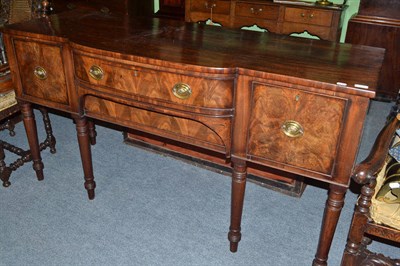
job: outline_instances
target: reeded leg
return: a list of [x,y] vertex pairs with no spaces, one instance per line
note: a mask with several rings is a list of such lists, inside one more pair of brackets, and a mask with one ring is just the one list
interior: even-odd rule
[[44,180],[43,170],[44,166],[41,159],[40,150],[37,131],[36,123],[32,107],[30,103],[23,102],[20,106],[21,106],[21,111],[23,115],[23,120],[26,132],[31,153],[33,164],[33,168],[36,172],[37,178],[39,180]]
[[88,123],[86,117],[82,117],[74,116],[74,119],[76,123],[76,127],[81,157],[82,164],[84,173],[84,177],[85,181],[84,186],[88,193],[88,197],[91,201],[95,196],[95,189],[96,185],[94,179],[92,163],[92,159],[90,142],[89,129]]
[[344,201],[345,195],[347,188],[337,186],[333,185],[330,185],[329,194],[326,204],[322,224],[317,252],[314,259],[313,264],[315,266],[326,266],[329,252],[333,238],[340,215],[342,209],[344,205]]
[[89,133],[91,145],[95,145],[96,143],[96,139],[97,133],[95,127],[95,123],[91,120],[89,120],[88,123],[89,129]]
[[230,252],[237,252],[238,244],[241,238],[241,222],[245,191],[246,184],[247,170],[246,162],[241,160],[233,159],[232,187],[231,196],[231,222],[228,235],[228,238],[230,242]]
[[56,141],[56,140],[53,134],[53,133],[49,116],[47,111],[45,108],[41,108],[39,109],[43,117],[43,119],[45,130],[47,136],[46,140],[45,145],[49,147],[52,154],[55,154],[56,152],[56,147],[55,149]]

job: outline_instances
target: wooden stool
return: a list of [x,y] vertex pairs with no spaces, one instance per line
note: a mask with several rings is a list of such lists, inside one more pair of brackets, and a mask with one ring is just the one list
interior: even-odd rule
[[[14,136],[15,134],[14,128],[16,123],[22,120],[21,117],[20,108],[15,98],[15,93],[13,89],[10,74],[7,72],[8,66],[3,66],[0,70],[0,121],[4,122],[0,126],[0,130],[9,130],[10,136]],[[11,184],[9,180],[11,173],[24,164],[32,160],[30,150],[24,150],[14,145],[3,140],[0,140],[0,179],[3,183],[3,187],[7,187]],[[56,141],[53,135],[49,117],[47,111],[43,108],[39,108],[40,112],[42,113],[44,125],[47,137],[40,145],[40,149],[41,151],[49,147],[50,151],[53,155],[56,151],[55,147]],[[5,150],[6,150],[15,154],[20,157],[8,165],[5,162]],[[37,177],[40,181],[41,178]]]

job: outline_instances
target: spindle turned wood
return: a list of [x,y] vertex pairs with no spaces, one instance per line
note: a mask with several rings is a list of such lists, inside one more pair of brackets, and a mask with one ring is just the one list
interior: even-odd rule
[[346,246],[343,254],[341,266],[361,266],[365,265],[384,266],[396,266],[400,265],[400,258],[390,258],[382,254],[372,252],[367,248],[371,242],[371,236],[382,240],[388,240],[398,244],[400,243],[400,230],[383,224],[378,224],[371,218],[370,209],[375,191],[377,182],[377,176],[379,172],[385,164],[389,149],[400,125],[400,121],[396,117],[396,115],[391,115],[387,123],[383,128],[376,139],[368,157],[355,167],[352,177],[356,183],[363,185],[353,214],[353,218],[350,227]]
[[[6,27],[4,33],[7,50],[18,99],[24,102],[24,110],[28,113],[33,103],[72,114],[75,120],[87,191],[90,199],[94,198],[95,185],[90,146],[93,140],[92,127],[87,118],[97,119],[189,144],[219,153],[233,163],[231,221],[229,237],[232,252],[236,251],[241,237],[241,220],[248,164],[254,163],[328,183],[330,187],[317,252],[313,265],[326,265],[330,246],[344,201],[344,197],[356,156],[369,101],[374,95],[384,53],[383,49],[295,38],[271,34],[214,27],[173,20],[120,16],[93,11],[74,10],[69,12]],[[28,137],[33,149],[37,146],[35,125],[25,116]],[[39,66],[46,70],[46,79],[35,77],[35,69]],[[41,158],[35,153],[34,160],[41,166]]]

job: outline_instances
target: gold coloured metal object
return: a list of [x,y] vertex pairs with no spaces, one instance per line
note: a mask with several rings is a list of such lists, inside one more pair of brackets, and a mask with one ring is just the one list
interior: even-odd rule
[[100,80],[104,77],[104,73],[101,67],[97,66],[98,65],[94,65],[90,67],[89,72],[90,77],[91,77],[96,80]]
[[334,4],[330,1],[325,0],[322,0],[314,2],[318,5],[329,6],[329,5],[333,5]]
[[281,128],[285,135],[286,135],[289,137],[295,138],[300,137],[304,135],[304,130],[300,123],[296,122],[298,121],[289,120],[287,121],[285,121]]
[[178,83],[173,86],[172,91],[175,96],[180,99],[187,99],[191,96],[192,92],[192,91],[189,85],[184,83]]
[[47,74],[46,70],[42,67],[38,66],[39,67],[35,67],[34,72],[35,76],[40,79],[43,80],[45,80],[47,78]]

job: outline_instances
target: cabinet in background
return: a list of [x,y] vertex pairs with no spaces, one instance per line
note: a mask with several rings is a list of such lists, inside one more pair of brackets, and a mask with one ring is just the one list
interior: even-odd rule
[[165,17],[179,19],[183,20],[184,19],[185,5],[185,1],[183,0],[160,0],[159,3],[159,9],[156,14],[156,16],[161,17]]
[[324,40],[339,41],[342,24],[342,16],[344,8],[340,5],[326,6],[319,6],[311,3],[306,5],[275,3],[271,0],[205,0],[201,1],[195,0],[186,0],[185,11],[185,20],[191,22],[195,22],[211,20],[223,26],[238,28],[255,25],[274,33],[283,34],[300,33],[307,32]]
[[352,18],[349,22],[346,37],[346,42],[354,44],[359,44],[384,48],[386,49],[385,59],[382,67],[380,79],[377,92],[377,97],[386,100],[392,100],[396,99],[400,88],[400,0],[379,1],[373,0],[361,0],[359,11],[358,15]]

